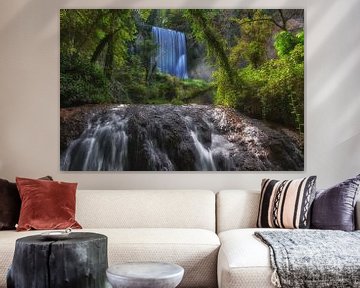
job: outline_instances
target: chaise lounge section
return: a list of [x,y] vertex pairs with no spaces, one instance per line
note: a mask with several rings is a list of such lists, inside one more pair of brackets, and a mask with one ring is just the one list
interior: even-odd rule
[[[217,232],[221,243],[221,247],[219,251],[217,271],[218,271],[218,287],[223,288],[254,287],[271,288],[275,287],[271,282],[271,277],[273,272],[270,265],[270,255],[268,246],[254,236],[254,231],[272,230],[268,228],[256,228],[257,215],[259,207],[260,195],[259,191],[233,190],[224,190],[217,193]],[[360,202],[357,202],[356,210],[357,220],[357,229],[359,229],[360,219]]]

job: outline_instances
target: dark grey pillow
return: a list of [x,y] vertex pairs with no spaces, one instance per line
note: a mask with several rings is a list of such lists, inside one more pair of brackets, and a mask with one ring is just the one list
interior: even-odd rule
[[311,222],[311,228],[318,229],[353,231],[355,228],[355,204],[360,184],[360,174],[354,178],[348,179],[334,186],[327,189],[317,191],[312,207]]
[[18,221],[19,217],[21,202],[17,187],[15,183],[12,183],[4,179],[0,179],[0,230],[10,230],[15,229],[15,225]]

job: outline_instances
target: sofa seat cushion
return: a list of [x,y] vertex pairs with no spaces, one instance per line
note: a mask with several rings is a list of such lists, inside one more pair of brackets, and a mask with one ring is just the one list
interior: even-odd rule
[[271,230],[275,229],[255,228],[250,228],[248,229],[237,229],[225,231],[220,233],[219,236],[221,244],[218,261],[218,278],[219,288],[256,287],[262,287],[267,288],[274,287],[271,283],[271,278],[272,270],[270,264],[270,257],[269,248],[262,242],[254,236],[254,231]]
[[179,287],[216,287],[216,270],[218,251],[220,244],[218,236],[212,231],[200,229],[157,228],[139,228],[137,229],[107,229],[103,232],[99,231],[109,237],[109,247],[108,251],[109,265],[112,265],[116,263],[140,261],[158,261],[175,263],[183,267],[185,271],[183,279]]
[[[216,268],[218,252],[220,241],[216,234],[212,231],[200,229],[158,228],[115,229],[91,229],[73,230],[81,232],[91,232],[103,234],[108,237],[108,255],[109,265],[113,265],[117,263],[143,261],[159,261],[175,263],[182,266],[185,270],[184,278],[179,287],[216,287]],[[38,234],[45,231],[28,231],[24,232],[6,231],[0,231],[0,261],[0,287],[6,287],[6,276],[7,270],[11,263],[17,238]]]

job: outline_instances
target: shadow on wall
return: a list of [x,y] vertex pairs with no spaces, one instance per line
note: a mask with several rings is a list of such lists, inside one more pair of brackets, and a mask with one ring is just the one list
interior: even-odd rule
[[[319,105],[323,104],[325,95],[321,95],[325,82],[330,85],[341,84],[339,79],[344,79],[353,72],[353,67],[359,59],[360,37],[360,30],[349,26],[349,19],[356,19],[360,13],[360,2],[356,0],[352,0],[352,5],[346,5],[346,10],[342,12],[338,7],[333,5],[338,2],[333,1],[331,6],[325,10],[318,10],[317,15],[313,12],[307,17],[310,23],[316,23],[311,27],[304,26],[307,30],[306,49],[311,40],[311,51],[306,50],[307,55],[306,64],[315,63],[321,60],[321,65],[316,67],[326,72],[332,71],[330,80],[327,73],[319,73],[320,78],[320,82],[312,82],[312,92],[317,96],[314,104]],[[350,47],[354,49],[347,51],[347,57],[336,57],[341,53],[343,56]],[[327,30],[320,30],[320,26],[326,26]],[[327,55],[332,55],[331,59],[323,59]],[[324,54],[324,50],[334,52]],[[331,26],[325,24],[331,20]],[[333,17],[334,14],[338,16],[343,16],[337,18]],[[353,31],[350,33],[344,33],[344,31]]]
[[308,114],[315,118],[321,116],[321,121],[312,122],[307,116],[306,125],[313,151],[321,151],[320,155],[312,155],[317,159],[316,167],[326,167],[326,177],[332,181],[348,176],[349,171],[359,171],[360,155],[359,141],[360,137],[360,97],[356,97],[355,93],[360,90],[358,78],[360,71],[360,33],[359,27],[360,1],[353,0],[344,5],[337,1],[318,1],[314,2],[306,15],[306,36],[305,51],[306,59],[305,70],[307,90],[306,105]]
[[[333,133],[332,145],[336,146],[356,136],[360,133],[360,126],[354,123],[360,123],[360,98],[354,99],[353,94],[359,84],[357,78],[360,72],[360,56],[359,52],[360,46],[360,30],[356,28],[358,23],[354,22],[360,13],[360,1],[350,1],[347,5],[338,6],[339,2],[333,2],[325,11],[320,9],[312,12],[308,19],[310,23],[315,23],[313,27],[308,27],[309,32],[306,45],[306,49],[310,45],[315,48],[309,51],[306,63],[307,68],[311,66],[311,73],[314,78],[307,78],[310,90],[313,95],[308,95],[309,104],[308,109],[315,113],[319,113],[326,110],[325,117],[335,117],[336,113],[342,116],[337,118],[335,122],[332,118],[328,118],[334,122],[333,126],[333,130],[340,133]],[[325,31],[319,29],[321,27],[328,27]],[[331,99],[331,107],[326,107]],[[344,33],[344,31],[349,31],[349,33]]]
[[[17,12],[7,23],[0,28],[0,34],[5,33],[10,30],[13,30],[13,27],[16,26],[20,18],[23,21],[21,27],[30,27],[38,33],[47,28],[48,23],[59,17],[59,11],[60,7],[71,1],[67,0],[60,1],[58,6],[52,1],[41,0],[43,1],[21,1],[24,3],[21,8]],[[11,6],[20,6],[19,1],[12,4],[5,4]],[[29,15],[36,15],[36,17],[29,17]]]

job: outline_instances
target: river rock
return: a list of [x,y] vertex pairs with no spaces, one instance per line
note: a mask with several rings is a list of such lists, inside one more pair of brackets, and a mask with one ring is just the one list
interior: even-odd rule
[[[177,106],[169,104],[165,105],[125,105],[92,107],[63,118],[61,127],[62,143],[66,148],[62,154],[62,170],[103,170],[158,171],[171,171],[214,170],[229,171],[233,170],[244,171],[294,171],[303,170],[304,164],[302,136],[294,131],[269,123],[247,117],[233,109],[208,105],[185,105]],[[67,127],[71,131],[64,131]]]

